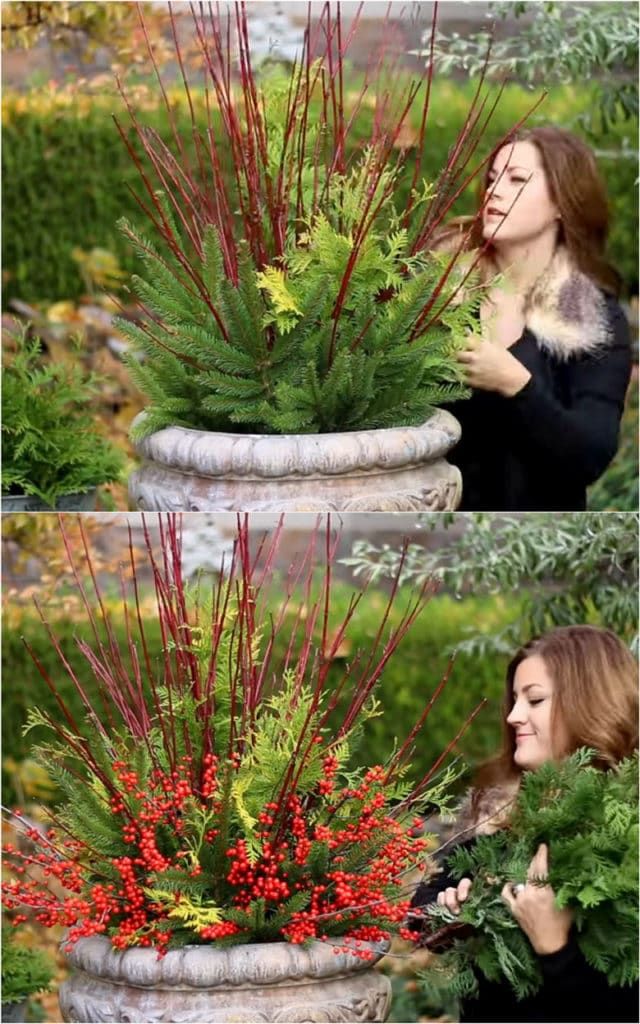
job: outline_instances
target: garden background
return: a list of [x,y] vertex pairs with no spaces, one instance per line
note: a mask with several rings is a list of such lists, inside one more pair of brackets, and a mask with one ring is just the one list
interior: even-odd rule
[[[439,589],[407,634],[385,670],[378,694],[384,713],[368,723],[358,762],[376,764],[392,753],[395,736],[404,736],[445,673],[453,652],[458,652],[450,678],[429,717],[424,739],[411,762],[417,779],[433,764],[484,696],[488,703],[454,749],[470,768],[494,752],[500,741],[500,711],[506,666],[515,649],[534,633],[560,623],[588,621],[612,627],[637,649],[638,518],[630,515],[593,513],[581,516],[537,515],[518,517],[359,514],[331,519],[340,537],[328,630],[345,615],[351,593],[370,583],[334,659],[336,678],[360,648],[368,651],[380,624],[404,535],[409,543],[399,599],[389,622],[396,625],[414,587],[429,575],[441,579]],[[3,709],[2,724],[4,805],[19,807],[37,822],[41,816],[40,804],[53,805],[58,797],[48,775],[31,757],[32,736],[21,735],[30,708],[36,705],[55,713],[56,705],[27,650],[27,645],[59,687],[79,720],[83,719],[77,693],[66,677],[33,603],[38,600],[63,652],[89,694],[95,684],[87,663],[76,648],[75,637],[90,637],[89,625],[69,569],[56,517],[43,515],[3,516]],[[134,546],[142,547],[141,515],[83,517],[96,570],[120,641],[127,635],[119,593],[119,566],[127,561],[128,525],[132,526]],[[227,562],[237,522],[231,514],[192,514],[184,518],[183,572],[191,576],[218,572],[225,551]],[[394,997],[391,1021],[436,1019],[451,1008],[434,1003],[415,976],[423,953],[410,957],[400,943],[397,959],[387,959],[383,967],[393,973]],[[276,573],[285,573],[293,557],[305,549],[317,518],[309,513],[286,516]],[[152,655],[161,651],[149,570],[141,572],[141,599]],[[57,982],[65,975],[55,936],[38,929],[28,929],[27,940],[57,956]],[[278,517],[254,513],[250,518],[252,550],[256,551],[262,534],[276,529]],[[31,1020],[57,1021],[55,992],[31,1004]],[[82,546],[77,517],[64,517],[69,546],[78,560]],[[283,629],[275,660],[285,657],[287,628]],[[444,823],[432,818],[425,828],[441,831]],[[157,529],[154,516],[146,518],[152,533]]]
[[[3,69],[3,325],[10,332],[17,314],[44,340],[43,360],[80,366],[102,376],[93,408],[100,429],[126,453],[127,465],[120,482],[101,489],[101,508],[127,508],[125,480],[136,459],[127,439],[129,424],[143,403],[120,359],[126,343],[110,323],[119,302],[130,309],[127,279],[135,267],[134,256],[115,223],[123,215],[139,223],[142,215],[131,193],[139,175],[114,126],[113,115],[128,123],[114,83],[116,73],[125,79],[146,122],[168,141],[170,129],[158,86],[145,60],[144,40],[133,4],[89,3],[45,5],[4,4],[3,42],[7,47]],[[477,71],[485,43],[473,39],[488,26],[487,13],[496,20],[497,54],[509,78],[488,130],[486,147],[524,115],[545,88],[549,95],[528,122],[561,124],[585,136],[594,148],[609,192],[612,217],[610,259],[623,276],[623,302],[632,326],[637,361],[638,276],[637,271],[637,36],[633,39],[634,4],[534,3],[440,4],[441,54],[434,79],[429,128],[421,171],[427,180],[435,179],[465,118],[478,82]],[[589,507],[636,510],[637,502],[638,369],[629,390],[620,451],[606,474],[590,491]],[[300,41],[305,21],[305,4],[249,4],[253,50],[263,57],[289,59]],[[144,5],[151,38],[166,79],[177,125],[189,149],[190,121],[178,68],[171,59],[171,38],[165,4]],[[346,106],[354,102],[365,56],[377,43],[387,4],[366,3],[353,51],[354,63],[345,87]],[[422,59],[414,54],[430,24],[432,4],[423,3],[416,23],[400,17],[401,4],[391,25],[402,61],[400,73],[410,75]],[[368,133],[373,112],[365,103],[354,126],[353,145]],[[176,7],[180,36],[188,51],[190,13],[186,4]],[[420,135],[416,122],[398,138],[398,146],[411,150]],[[453,212],[461,214],[473,209],[475,184],[461,196]],[[196,89],[192,98],[204,119],[204,95]],[[39,11],[40,22],[30,22],[26,9]],[[347,18],[357,5],[343,4]]]

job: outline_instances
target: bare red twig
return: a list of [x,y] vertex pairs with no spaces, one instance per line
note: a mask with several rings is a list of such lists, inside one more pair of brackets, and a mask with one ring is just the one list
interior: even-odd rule
[[[436,185],[435,193],[417,214],[415,208],[418,179],[428,133],[434,74],[434,48],[439,4],[434,4],[427,61],[413,81],[398,71],[390,4],[387,9],[382,46],[370,56],[362,86],[348,111],[344,74],[363,8],[362,1],[345,32],[340,4],[325,3],[315,23],[309,6],[301,51],[285,76],[284,112],[275,125],[265,102],[264,73],[253,61],[246,3],[237,2],[225,13],[218,4],[189,2],[202,67],[207,128],[202,129],[179,38],[174,7],[170,5],[171,34],[190,120],[193,154],[178,131],[176,119],[141,11],[139,15],[149,56],[169,122],[171,144],[142,124],[122,84],[118,83],[139,148],[116,121],[121,136],[139,172],[147,199],[135,198],[210,311],[223,339],[229,340],[225,317],[200,277],[195,258],[201,259],[203,233],[208,224],[215,226],[222,252],[224,274],[237,287],[241,244],[246,244],[257,271],[282,260],[289,238],[298,239],[303,227],[325,209],[333,186],[361,150],[353,135],[366,93],[377,96],[368,148],[366,199],[353,235],[353,247],[337,290],[327,358],[328,369],[335,358],[341,321],[348,313],[348,296],[364,244],[384,214],[397,186],[395,174],[411,173],[410,196],[400,221],[407,228],[412,221],[411,255],[425,248],[461,194],[485,166],[486,160],[465,174],[472,157],[489,126],[502,90],[491,104],[482,95],[490,49],[471,106]],[[415,321],[412,339],[425,332],[441,311],[435,307],[447,284],[457,253]],[[399,138],[420,103],[417,145],[396,150]],[[172,229],[155,194],[159,185],[164,190],[183,239]],[[351,350],[361,346],[369,328],[365,324]],[[342,231],[342,214],[338,208],[336,227]],[[390,180],[380,187],[385,171],[392,171]]]

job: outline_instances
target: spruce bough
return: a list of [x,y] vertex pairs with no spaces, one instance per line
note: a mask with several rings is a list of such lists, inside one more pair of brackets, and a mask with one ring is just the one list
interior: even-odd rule
[[[273,434],[341,431],[421,424],[440,403],[467,396],[454,355],[474,326],[479,303],[477,289],[446,309],[430,329],[416,334],[416,323],[442,277],[446,261],[434,255],[409,256],[408,234],[389,209],[385,229],[371,230],[357,256],[340,318],[332,316],[354,247],[354,230],[365,200],[363,167],[334,186],[341,196],[334,219],[321,212],[300,240],[293,235],[282,259],[258,272],[244,248],[237,286],[225,275],[220,237],[212,224],[204,229],[204,256],[197,269],[210,297],[210,305],[181,276],[181,267],[171,254],[163,255],[125,220],[118,222],[147,266],[147,278],[132,278],[137,295],[158,320],[144,328],[120,318],[117,325],[135,348],[127,363],[134,382],[152,401],[136,434],[139,438],[171,424],[208,430],[230,430]],[[443,291],[443,303],[453,294],[462,277],[458,270]],[[220,310],[227,337],[211,311]]]
[[472,847],[455,849],[446,860],[455,877],[472,877],[471,894],[456,917],[446,907],[430,906],[428,916],[435,926],[456,922],[470,924],[478,930],[469,938],[455,941],[453,947],[441,956],[424,977],[432,990],[434,984],[463,999],[478,992],[478,973],[495,982],[509,982],[519,999],[530,996],[540,988],[542,978],[538,960],[527,938],[499,894],[505,882],[516,883],[526,878],[528,865],[540,842],[549,845],[549,879],[559,906],[573,909],[576,939],[584,957],[593,968],[606,974],[610,985],[631,985],[638,977],[638,754],[606,772],[593,766],[594,752],[584,747],[560,764],[547,763],[535,772],[525,773],[510,820],[510,828],[478,837]]

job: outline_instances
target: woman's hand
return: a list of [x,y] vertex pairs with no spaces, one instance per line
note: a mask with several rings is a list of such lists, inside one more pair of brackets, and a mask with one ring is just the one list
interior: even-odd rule
[[470,878],[464,878],[459,882],[457,887],[450,887],[438,893],[437,902],[440,906],[445,906],[456,915],[459,914],[461,905],[468,898],[472,883]]
[[473,388],[497,392],[506,397],[512,397],[522,389],[531,377],[530,372],[505,347],[470,334],[465,349],[458,352],[456,358],[465,368],[465,382]]
[[573,919],[573,912],[567,908],[559,909],[556,905],[554,892],[550,885],[531,884],[532,879],[545,879],[548,875],[548,849],[546,844],[541,844],[531,862],[527,874],[527,884],[514,896],[511,883],[506,884],[502,891],[502,896],[518,923],[529,939],[534,950],[540,955],[557,952],[567,944]]

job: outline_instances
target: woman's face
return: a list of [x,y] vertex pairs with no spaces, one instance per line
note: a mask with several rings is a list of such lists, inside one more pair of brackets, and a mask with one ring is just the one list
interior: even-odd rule
[[517,243],[531,241],[550,231],[557,235],[559,212],[557,207],[552,201],[539,150],[532,142],[520,141],[503,146],[496,155],[488,177],[488,183],[483,212],[483,238],[492,238],[496,245],[503,243]]
[[507,723],[514,729],[516,745],[514,761],[521,769],[534,770],[554,758],[557,747],[552,741],[551,724],[551,714],[554,691],[554,684],[542,657],[534,654],[521,661],[515,672],[513,688],[513,708],[507,718]]

